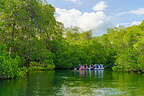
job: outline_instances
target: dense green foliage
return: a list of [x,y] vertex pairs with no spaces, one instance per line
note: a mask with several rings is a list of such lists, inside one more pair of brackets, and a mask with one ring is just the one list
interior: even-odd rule
[[92,36],[92,31],[80,32],[78,27],[70,28],[64,28],[63,24],[55,20],[54,13],[56,9],[46,2],[42,0],[1,0],[0,3],[0,54],[0,78],[4,77],[7,78],[13,78],[17,76],[24,76],[28,70],[50,70],[56,68],[73,68],[80,64],[88,64],[86,65],[95,64],[104,64],[106,68],[111,68],[116,71],[140,71],[144,72],[144,29],[144,22],[141,24],[126,28],[122,27],[118,27],[110,29],[109,28],[107,33],[100,36]]
[[0,58],[1,59],[0,64],[0,77],[11,78],[13,78],[17,76],[23,76],[28,69],[31,70],[45,70],[54,69],[55,67],[53,60],[55,56],[55,54],[53,53],[48,45],[48,41],[53,40],[54,40],[62,33],[57,33],[58,27],[57,29],[58,25],[56,22],[54,15],[55,9],[50,5],[43,1],[39,0],[6,0],[8,1],[3,0],[1,1],[0,2],[0,21],[1,19],[0,26],[0,32],[1,52],[3,53],[1,57]]
[[136,25],[131,27],[125,28],[120,27],[116,29],[116,28],[111,30],[108,34],[111,35],[111,42],[113,42],[113,46],[114,50],[116,50],[117,57],[115,63],[115,67],[114,65],[113,70],[134,71],[140,71],[144,72],[144,41],[143,43],[144,39],[144,23],[143,21],[140,25]]
[[2,44],[0,44],[0,68],[1,72],[0,70],[0,76],[4,78],[8,78],[6,77],[10,78],[10,77],[14,78],[16,76],[22,76],[26,74],[24,73],[28,71],[27,70],[25,67],[18,67],[21,65],[18,65],[22,62],[19,56],[17,56],[13,58],[12,58],[8,52],[7,51],[6,45]]

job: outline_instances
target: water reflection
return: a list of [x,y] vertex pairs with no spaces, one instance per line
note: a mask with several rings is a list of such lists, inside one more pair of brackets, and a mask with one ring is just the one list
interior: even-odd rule
[[81,71],[74,71],[74,80],[89,80],[87,79],[92,80],[95,78],[101,78],[102,79],[103,78],[103,74],[104,70],[83,70]]
[[87,70],[89,71],[52,71],[44,72],[30,73],[25,79],[7,80],[0,80],[0,96],[143,96],[144,92],[144,80],[143,75],[131,73],[127,73],[115,72],[100,70],[91,71]]
[[67,81],[63,83],[62,88],[63,89],[62,92],[63,96],[123,96],[121,95],[125,93],[123,91],[122,93],[119,89],[115,88],[106,88],[106,86],[104,86],[104,70],[85,70],[87,71],[81,70],[83,71],[74,71],[74,77],[73,75],[74,80],[70,81],[67,82]]

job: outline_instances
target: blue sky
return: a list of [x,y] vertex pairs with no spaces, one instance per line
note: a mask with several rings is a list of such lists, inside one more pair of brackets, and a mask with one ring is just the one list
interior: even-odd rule
[[61,22],[64,23],[65,27],[77,26],[81,28],[84,31],[92,29],[95,35],[100,34],[105,33],[107,28],[120,25],[129,26],[139,24],[143,19],[144,21],[144,0],[47,0],[48,2],[49,3],[53,5],[56,9],[56,19]]

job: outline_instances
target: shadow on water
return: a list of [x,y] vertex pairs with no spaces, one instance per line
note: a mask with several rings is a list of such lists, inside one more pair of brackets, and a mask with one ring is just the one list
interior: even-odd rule
[[144,80],[143,75],[131,73],[114,72],[101,70],[89,71],[90,70],[84,71],[70,71],[60,70],[58,71],[38,72],[30,73],[25,79],[7,80],[1,80],[0,83],[0,96],[143,96],[144,92]]

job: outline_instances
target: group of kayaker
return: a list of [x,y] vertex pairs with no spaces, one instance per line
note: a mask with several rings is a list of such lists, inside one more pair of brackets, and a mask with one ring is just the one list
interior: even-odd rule
[[80,64],[75,68],[73,69],[76,70],[93,70],[100,69],[104,69],[104,65],[102,64],[92,64],[88,66],[89,65],[84,65]]

